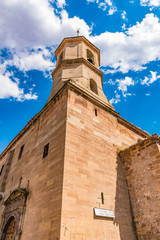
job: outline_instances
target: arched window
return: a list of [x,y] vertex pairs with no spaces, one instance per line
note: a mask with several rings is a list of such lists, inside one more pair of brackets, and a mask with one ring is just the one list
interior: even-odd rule
[[90,87],[91,91],[92,91],[97,94],[98,94],[97,84],[96,83],[93,79],[90,79]]
[[90,63],[94,64],[94,57],[92,52],[88,49],[87,50],[87,59]]
[[1,239],[4,240],[9,240],[13,239],[13,240],[15,239],[16,231],[16,222],[14,217],[13,216],[11,217],[10,218],[7,223],[4,230],[3,235]]

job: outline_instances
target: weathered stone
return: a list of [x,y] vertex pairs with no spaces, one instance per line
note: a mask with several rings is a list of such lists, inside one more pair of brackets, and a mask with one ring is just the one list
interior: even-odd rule
[[[121,157],[126,165],[130,160],[130,165],[125,169],[127,177],[129,173],[129,177],[127,178],[130,196],[131,196],[131,200],[133,211],[135,217],[134,220],[136,224],[138,239],[150,240],[154,239],[156,240],[160,239],[160,220],[159,216],[160,214],[159,205],[160,187],[159,189],[160,170],[156,170],[160,168],[160,163],[157,157],[160,153],[159,148],[157,143],[160,142],[160,139],[157,135],[157,139],[155,142],[155,134],[147,140],[143,140],[143,144],[148,146],[145,149],[137,146],[141,154],[137,156],[136,152],[131,156],[130,151],[132,151],[132,147],[127,149],[120,153]],[[143,154],[146,157],[142,160]],[[150,141],[150,144],[147,142]]]
[[[156,134],[144,141],[148,134],[120,117],[103,93],[102,86],[102,73],[99,69],[100,51],[84,37],[65,38],[56,51],[57,65],[52,74],[54,79],[53,86],[49,99],[44,107],[25,127],[12,141],[0,156],[0,166],[5,165],[0,180],[0,192],[3,192],[5,198],[0,201],[1,233],[5,237],[8,222],[14,211],[16,222],[17,232],[13,232],[15,239],[29,240],[68,240],[73,239],[78,240],[136,240],[136,235],[133,220],[135,220],[139,234],[138,238],[151,236],[151,228],[154,236],[158,236],[153,225],[158,223],[157,217],[158,211],[155,215],[155,221],[149,218],[146,206],[160,204],[157,195],[159,188],[147,182],[155,183],[154,176],[159,176],[157,169],[158,162],[153,165],[153,161],[159,161],[157,148],[155,146],[157,139]],[[114,211],[115,218],[96,217],[93,211],[95,207]],[[13,198],[12,194],[17,189],[29,189],[29,194],[26,202],[21,198]],[[13,199],[7,207],[4,205],[6,199]],[[19,151],[24,144],[23,151],[20,158]],[[132,145],[129,149],[123,152],[123,149]],[[123,159],[119,157],[118,152],[123,155]],[[44,146],[50,146],[45,149],[44,155]],[[148,210],[154,211],[154,207]]]

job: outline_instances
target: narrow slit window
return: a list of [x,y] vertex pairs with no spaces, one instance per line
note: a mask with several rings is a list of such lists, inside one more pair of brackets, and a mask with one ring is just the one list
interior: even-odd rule
[[104,195],[102,191],[101,193],[101,199],[103,205],[104,203]]
[[48,155],[49,147],[49,143],[44,146],[43,157],[44,158]]
[[22,154],[24,149],[24,145],[22,145],[20,149],[18,158],[19,160],[22,156]]
[[4,166],[3,164],[0,171],[0,175],[1,175],[3,171]]
[[95,116],[97,116],[97,109],[95,109]]

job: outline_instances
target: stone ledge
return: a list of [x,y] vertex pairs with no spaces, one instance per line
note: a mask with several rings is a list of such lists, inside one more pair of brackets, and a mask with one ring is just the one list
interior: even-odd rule
[[93,47],[96,52],[97,50],[98,56],[99,66],[100,64],[100,50],[87,39],[83,36],[78,36],[74,37],[64,38],[63,40],[57,48],[55,52],[56,59],[59,52],[60,52],[66,42],[75,42],[73,43],[77,42],[81,42],[82,41],[86,43],[90,48],[91,45],[92,49]]
[[143,140],[141,140],[137,143],[125,149],[120,151],[119,154],[122,157],[128,155],[133,151],[137,151],[141,150],[141,149],[153,144],[158,143],[160,144],[160,136],[156,135],[158,134],[154,134],[152,135],[147,138]]
[[61,64],[60,62],[53,71],[51,75],[52,75],[52,79],[53,78],[55,74],[61,67],[66,66],[67,66],[67,64],[82,63],[86,65],[86,66],[90,68],[95,72],[101,77],[102,87],[103,85],[103,81],[102,76],[103,78],[103,73],[96,67],[94,65],[84,58],[78,58],[74,59],[65,59],[61,61]]
[[85,90],[80,86],[75,83],[70,79],[62,86],[62,87],[52,98],[49,102],[47,102],[40,112],[35,115],[26,125],[16,136],[3,151],[0,156],[0,161],[2,158],[7,152],[28,129],[37,121],[40,117],[51,105],[54,100],[58,97],[61,92],[65,90],[68,85],[69,88],[69,86],[75,89],[83,95],[85,96],[93,102],[95,103],[116,117],[118,122],[123,125],[135,132],[141,136],[146,138],[150,136],[148,133],[135,126],[126,120],[119,116],[119,113],[115,111],[113,107],[110,106],[113,106],[109,104],[98,98],[92,94]]
[[76,91],[81,91],[82,95],[86,96],[87,97],[95,103],[102,107],[103,107],[103,109],[107,111],[116,117],[118,122],[128,128],[135,132],[141,136],[146,138],[150,136],[147,132],[142,130],[126,120],[119,116],[119,113],[115,111],[113,106],[109,103],[104,102],[101,98],[96,96],[88,91],[74,82],[75,81],[69,80],[68,81],[69,85],[70,85],[76,88],[78,90]]

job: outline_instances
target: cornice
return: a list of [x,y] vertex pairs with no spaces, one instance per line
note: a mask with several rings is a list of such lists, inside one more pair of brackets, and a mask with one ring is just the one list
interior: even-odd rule
[[31,126],[35,124],[35,123],[46,110],[50,107],[52,103],[63,90],[67,84],[68,83],[64,84],[62,88],[52,97],[48,103],[47,101],[44,107],[43,107],[41,111],[34,116],[30,121],[28,121],[24,128],[18,133],[4,150],[1,154],[0,156],[0,160],[1,160],[3,156],[7,153],[7,151],[11,149],[14,144],[19,140],[22,135],[23,137],[23,133],[24,135],[25,133]]
[[126,120],[119,116],[119,113],[114,110],[114,108],[105,102],[104,101],[93,94],[90,93],[83,88],[79,85],[76,84],[76,83],[69,79],[62,87],[52,98],[49,102],[47,102],[40,112],[35,115],[26,125],[16,136],[3,151],[0,156],[0,161],[4,156],[23,135],[40,117],[52,104],[53,101],[57,98],[60,93],[68,87],[70,87],[74,90],[76,90],[86,97],[91,101],[97,104],[104,109],[117,118],[118,122],[123,125],[135,132],[141,136],[145,138],[149,137],[150,135],[146,132],[135,126]]
[[142,130],[138,127],[129,122],[120,116],[119,115],[117,119],[118,121],[118,122],[130,129],[135,132],[139,134],[143,137],[149,137],[150,136],[146,131]]
[[56,60],[57,58],[58,53],[60,53],[64,45],[69,42],[69,43],[78,42],[85,42],[86,44],[87,45],[95,50],[98,54],[99,66],[100,64],[100,50],[87,39],[83,36],[78,36],[74,37],[64,38],[60,44],[55,51]]
[[129,155],[133,152],[135,153],[137,150],[137,152],[142,149],[146,147],[156,143],[160,144],[160,136],[156,135],[158,134],[154,134],[152,135],[147,138],[143,140],[139,140],[138,143],[135,144],[130,146],[130,147],[125,148],[125,149],[120,151],[119,154],[121,157]]
[[104,107],[106,107],[106,109],[116,116],[120,115],[118,114],[120,113],[117,113],[114,109],[114,107],[108,102],[107,104],[107,102],[102,100],[98,95],[93,93],[82,86],[76,83],[74,80],[70,79],[67,81],[69,86],[72,87],[82,94],[84,96],[93,101],[93,102],[98,104]]
[[66,67],[67,65],[67,64],[82,63],[84,64],[91,69],[101,77],[102,87],[103,85],[103,73],[91,63],[87,60],[83,58],[78,58],[74,59],[67,59],[60,61],[62,62],[58,64],[54,70],[51,75],[52,75],[52,79],[56,73],[59,69],[65,65]]
[[131,130],[135,132],[141,136],[146,138],[150,136],[147,132],[142,130],[138,127],[137,127],[131,123],[119,116],[120,114],[114,110],[113,106],[105,102],[101,99],[93,94],[90,93],[83,88],[79,85],[78,85],[71,80],[70,79],[69,84],[70,86],[74,86],[78,91],[82,91],[80,92],[87,97],[93,102],[97,104],[110,113],[116,117],[118,122]]

